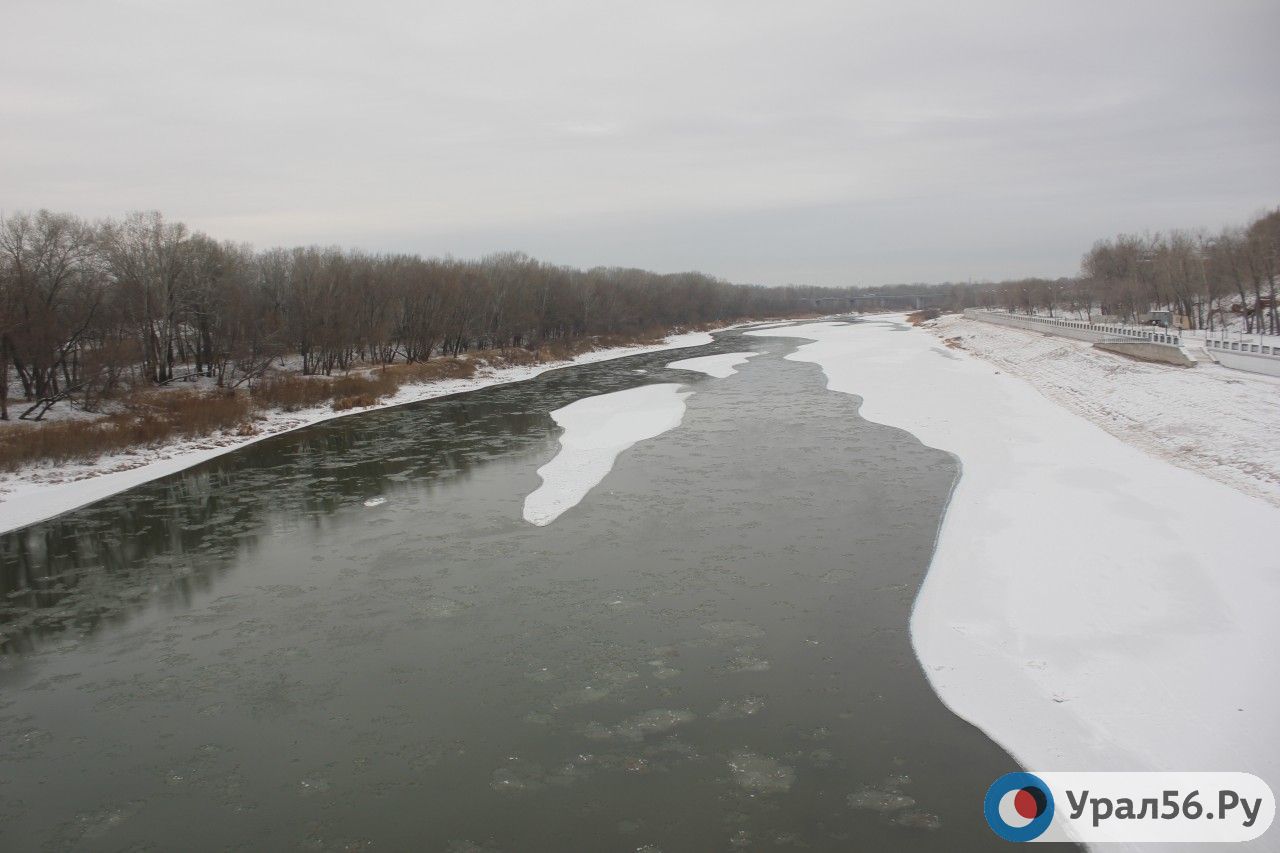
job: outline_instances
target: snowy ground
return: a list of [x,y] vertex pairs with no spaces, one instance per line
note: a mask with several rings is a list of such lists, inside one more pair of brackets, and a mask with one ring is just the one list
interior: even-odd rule
[[133,452],[105,456],[93,463],[34,466],[16,473],[0,475],[0,532],[17,528],[63,513],[133,486],[172,473],[253,442],[328,419],[531,378],[547,371],[573,364],[591,363],[648,352],[705,345],[713,340],[709,333],[695,332],[669,336],[662,344],[595,350],[568,361],[479,371],[475,377],[405,386],[375,406],[334,412],[328,405],[291,413],[277,412],[256,423],[259,433],[249,438],[218,433],[198,440],[173,442],[157,448],[144,448]]
[[652,438],[679,426],[685,414],[685,400],[691,392],[681,392],[679,383],[664,383],[643,386],[581,399],[552,412],[552,417],[563,430],[559,454],[537,471],[544,483],[525,499],[523,517],[534,525],[545,526],[576,505],[608,474],[620,454],[638,442]]
[[[789,357],[821,365],[833,390],[862,396],[864,417],[908,430],[926,444],[955,453],[963,465],[911,623],[913,643],[931,683],[948,707],[986,732],[1031,770],[1236,770],[1280,780],[1280,742],[1274,732],[1280,713],[1280,690],[1268,652],[1280,646],[1280,563],[1263,539],[1280,526],[1277,507],[1127,444],[1047,397],[1000,365],[943,346],[930,334],[883,321],[852,326],[820,323],[748,334],[797,336],[814,340]],[[1113,375],[1095,364],[1096,378],[1079,381],[1079,393],[1119,399],[1124,392],[1105,385],[1107,375],[1125,376],[1125,361]],[[1261,445],[1277,443],[1279,423],[1256,433]],[[1058,369],[1059,382],[1068,383],[1069,368]],[[1270,849],[1265,838],[1245,849]]]
[[1041,393],[1125,441],[1152,454],[1280,506],[1280,379],[1204,363],[1189,369],[1136,361],[1095,349],[1088,343],[948,315],[929,325],[940,338],[949,339],[1001,370],[1026,380]]

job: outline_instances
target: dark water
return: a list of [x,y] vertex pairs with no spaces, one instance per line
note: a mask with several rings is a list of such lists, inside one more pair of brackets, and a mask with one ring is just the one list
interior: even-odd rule
[[[530,382],[334,421],[271,440],[0,539],[0,850],[163,850],[987,850],[998,846],[980,814],[985,787],[1016,764],[987,738],[946,710],[929,688],[912,653],[906,625],[957,466],[905,433],[859,419],[855,397],[829,392],[817,366],[782,360],[795,342],[724,335],[713,345],[557,371]],[[681,427],[630,449],[584,502],[544,529],[521,520],[523,498],[540,484],[535,470],[555,454],[557,429],[547,412],[582,397],[659,381],[685,381],[694,391]],[[726,380],[662,368],[676,358],[748,349],[764,352]]]

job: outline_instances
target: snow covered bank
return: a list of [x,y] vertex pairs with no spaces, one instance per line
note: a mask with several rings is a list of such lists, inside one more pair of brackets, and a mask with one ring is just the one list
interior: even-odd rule
[[[1235,770],[1251,772],[1274,784],[1280,777],[1280,741],[1274,730],[1280,715],[1280,689],[1271,655],[1280,643],[1280,561],[1263,539],[1280,527],[1278,508],[1132,447],[1037,392],[1035,388],[965,352],[941,347],[931,334],[884,321],[852,326],[820,323],[752,334],[811,338],[789,358],[820,364],[833,390],[863,396],[863,416],[910,431],[926,444],[956,453],[964,468],[942,526],[931,567],[915,604],[911,626],[915,649],[935,690],[956,713],[977,725],[1032,770]],[[1271,422],[1266,444],[1280,442],[1280,423]]]
[[175,442],[154,448],[141,448],[134,452],[105,456],[93,463],[50,466],[35,466],[16,473],[0,475],[0,533],[46,519],[156,478],[163,477],[259,440],[330,419],[460,393],[495,385],[526,380],[551,370],[571,365],[592,363],[650,352],[701,346],[714,341],[708,332],[692,332],[667,337],[661,344],[594,350],[567,361],[480,371],[472,378],[403,386],[398,392],[375,405],[334,412],[329,405],[291,413],[275,412],[256,424],[259,434],[249,437],[218,434],[195,440]]
[[1186,370],[1133,361],[1097,350],[1087,343],[969,320],[951,314],[929,325],[933,331],[1000,369],[1023,378],[1048,397],[1127,442],[1160,457],[1280,506],[1280,379],[1228,369],[1208,363]]
[[525,520],[540,526],[547,525],[578,503],[608,474],[618,456],[637,442],[657,436],[679,425],[685,413],[685,400],[691,392],[680,392],[680,384],[665,383],[644,386],[582,399],[552,412],[552,418],[565,430],[560,439],[561,451],[538,471],[544,483],[526,498],[523,513]]
[[746,362],[758,353],[752,352],[737,352],[693,358],[675,361],[665,365],[669,368],[688,370],[703,373],[716,378],[726,378],[737,372],[736,367]]

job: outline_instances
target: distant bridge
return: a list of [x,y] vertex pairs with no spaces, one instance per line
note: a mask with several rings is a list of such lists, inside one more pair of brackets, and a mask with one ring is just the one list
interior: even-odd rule
[[917,294],[873,294],[869,295],[829,297],[820,297],[810,300],[816,309],[829,311],[854,310],[862,312],[900,310],[916,310],[943,304],[947,298],[943,295]]

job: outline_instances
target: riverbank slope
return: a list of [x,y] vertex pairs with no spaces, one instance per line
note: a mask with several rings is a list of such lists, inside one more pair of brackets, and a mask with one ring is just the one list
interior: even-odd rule
[[1280,507],[1280,379],[1206,363],[1187,369],[1131,360],[1096,349],[1086,342],[966,319],[961,315],[947,315],[922,324],[952,349],[960,349],[1030,383],[1038,392],[1124,441],[1173,464],[1192,470]]

